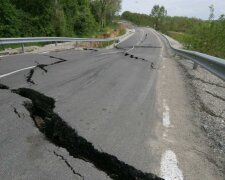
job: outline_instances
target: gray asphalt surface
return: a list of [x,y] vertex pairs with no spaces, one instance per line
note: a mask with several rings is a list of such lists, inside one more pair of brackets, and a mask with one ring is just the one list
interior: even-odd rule
[[[155,101],[156,97],[157,67],[159,66],[161,51],[162,49],[156,36],[148,28],[138,28],[133,36],[118,45],[118,49],[115,48],[110,50],[103,49],[96,51],[89,50],[85,51],[78,51],[70,50],[45,54],[22,55],[3,57],[0,60],[0,75],[31,66],[39,64],[50,64],[63,59],[67,61],[50,65],[45,67],[47,72],[39,68],[35,68],[32,78],[33,84],[25,81],[31,70],[22,71],[0,79],[0,83],[8,86],[12,89],[24,87],[33,89],[55,99],[56,105],[54,111],[83,137],[93,144],[97,149],[115,156],[122,161],[142,171],[154,173],[158,171],[160,160],[158,156],[151,151],[152,142],[156,141],[156,128],[160,120]],[[53,144],[47,141],[44,136],[35,126],[30,116],[28,111],[24,108],[23,104],[27,99],[12,93],[8,90],[0,90],[0,162],[0,175],[1,179],[82,179],[81,175],[86,179],[110,179],[104,172],[97,169],[91,163],[78,159],[73,158],[65,149],[57,147]],[[124,52],[132,48],[133,46],[137,46],[129,51],[129,56],[124,56]],[[130,55],[134,56],[132,59]]]

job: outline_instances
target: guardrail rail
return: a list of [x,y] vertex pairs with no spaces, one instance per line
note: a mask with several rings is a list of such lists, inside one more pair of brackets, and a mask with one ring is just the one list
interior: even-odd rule
[[58,42],[77,42],[75,43],[82,42],[112,42],[110,41],[118,42],[126,36],[127,36],[135,32],[136,31],[131,30],[127,30],[127,33],[124,35],[118,37],[112,38],[107,38],[103,39],[99,38],[79,38],[61,37],[33,37],[15,38],[0,38],[0,45],[20,44],[21,44],[22,48],[23,53],[24,51],[24,44],[29,43],[46,42],[53,42],[57,45]]
[[171,49],[177,54],[183,57],[191,60],[194,62],[194,66],[193,69],[197,69],[198,64],[213,74],[225,81],[225,59],[219,58],[205,54],[199,52],[187,50],[177,48],[173,47],[168,39],[165,35],[162,35],[167,41]]

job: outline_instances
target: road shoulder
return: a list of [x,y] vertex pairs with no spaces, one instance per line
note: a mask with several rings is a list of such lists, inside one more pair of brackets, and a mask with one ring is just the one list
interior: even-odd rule
[[[201,127],[199,114],[194,108],[192,99],[193,93],[190,89],[189,85],[186,82],[186,76],[179,64],[164,48],[164,51],[161,64],[159,69],[160,73],[157,87],[158,97],[158,103],[159,111],[161,115],[162,123],[163,124],[160,130],[161,134],[161,146],[162,152],[161,173],[162,177],[169,179],[175,178],[180,179],[203,179],[208,180],[219,179],[223,180],[222,174],[216,163],[214,158],[210,155],[211,151],[207,143],[208,139],[200,127]],[[174,170],[176,167],[172,167],[173,172],[175,172],[174,176],[166,174],[163,159],[166,152],[173,152],[176,158],[175,164],[177,164],[177,170]],[[171,171],[171,167],[166,168]]]

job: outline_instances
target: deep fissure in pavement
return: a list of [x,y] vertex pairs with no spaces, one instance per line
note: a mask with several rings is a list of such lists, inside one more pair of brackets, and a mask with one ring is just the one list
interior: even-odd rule
[[0,83],[0,89],[5,90],[9,89],[9,87],[5,85]]
[[98,169],[105,172],[110,178],[117,180],[127,180],[125,179],[134,180],[161,180],[161,178],[153,174],[149,173],[145,173],[119,160],[114,156],[100,151],[94,148],[92,144],[82,137],[73,129],[59,116],[52,110],[55,108],[55,101],[54,99],[31,89],[25,88],[18,89],[12,90],[12,92],[31,100],[31,102],[25,102],[24,105],[25,107],[30,113],[31,118],[33,119],[36,126],[47,138],[51,142],[57,146],[65,148],[69,153],[69,154],[75,158],[78,158],[91,163]]

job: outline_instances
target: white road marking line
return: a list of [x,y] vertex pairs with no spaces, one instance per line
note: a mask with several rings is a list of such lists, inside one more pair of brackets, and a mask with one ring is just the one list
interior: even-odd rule
[[6,77],[13,74],[26,70],[35,68],[37,66],[31,66],[29,67],[28,67],[21,69],[8,73],[1,75],[0,74],[0,79],[4,77]]
[[178,161],[174,152],[170,150],[168,150],[162,155],[160,171],[161,177],[165,179],[166,180],[182,180],[184,179],[182,171],[179,169],[178,165]]
[[164,127],[169,128],[171,123],[170,122],[170,110],[168,105],[167,104],[165,98],[163,101],[163,107],[165,111],[163,113],[163,126],[166,126]]
[[133,47],[125,52],[126,53],[127,53],[133,50],[134,49],[134,45]]
[[116,46],[125,41],[135,34],[136,31],[134,29],[134,32],[132,32],[125,37],[119,40],[120,42],[115,44]]

